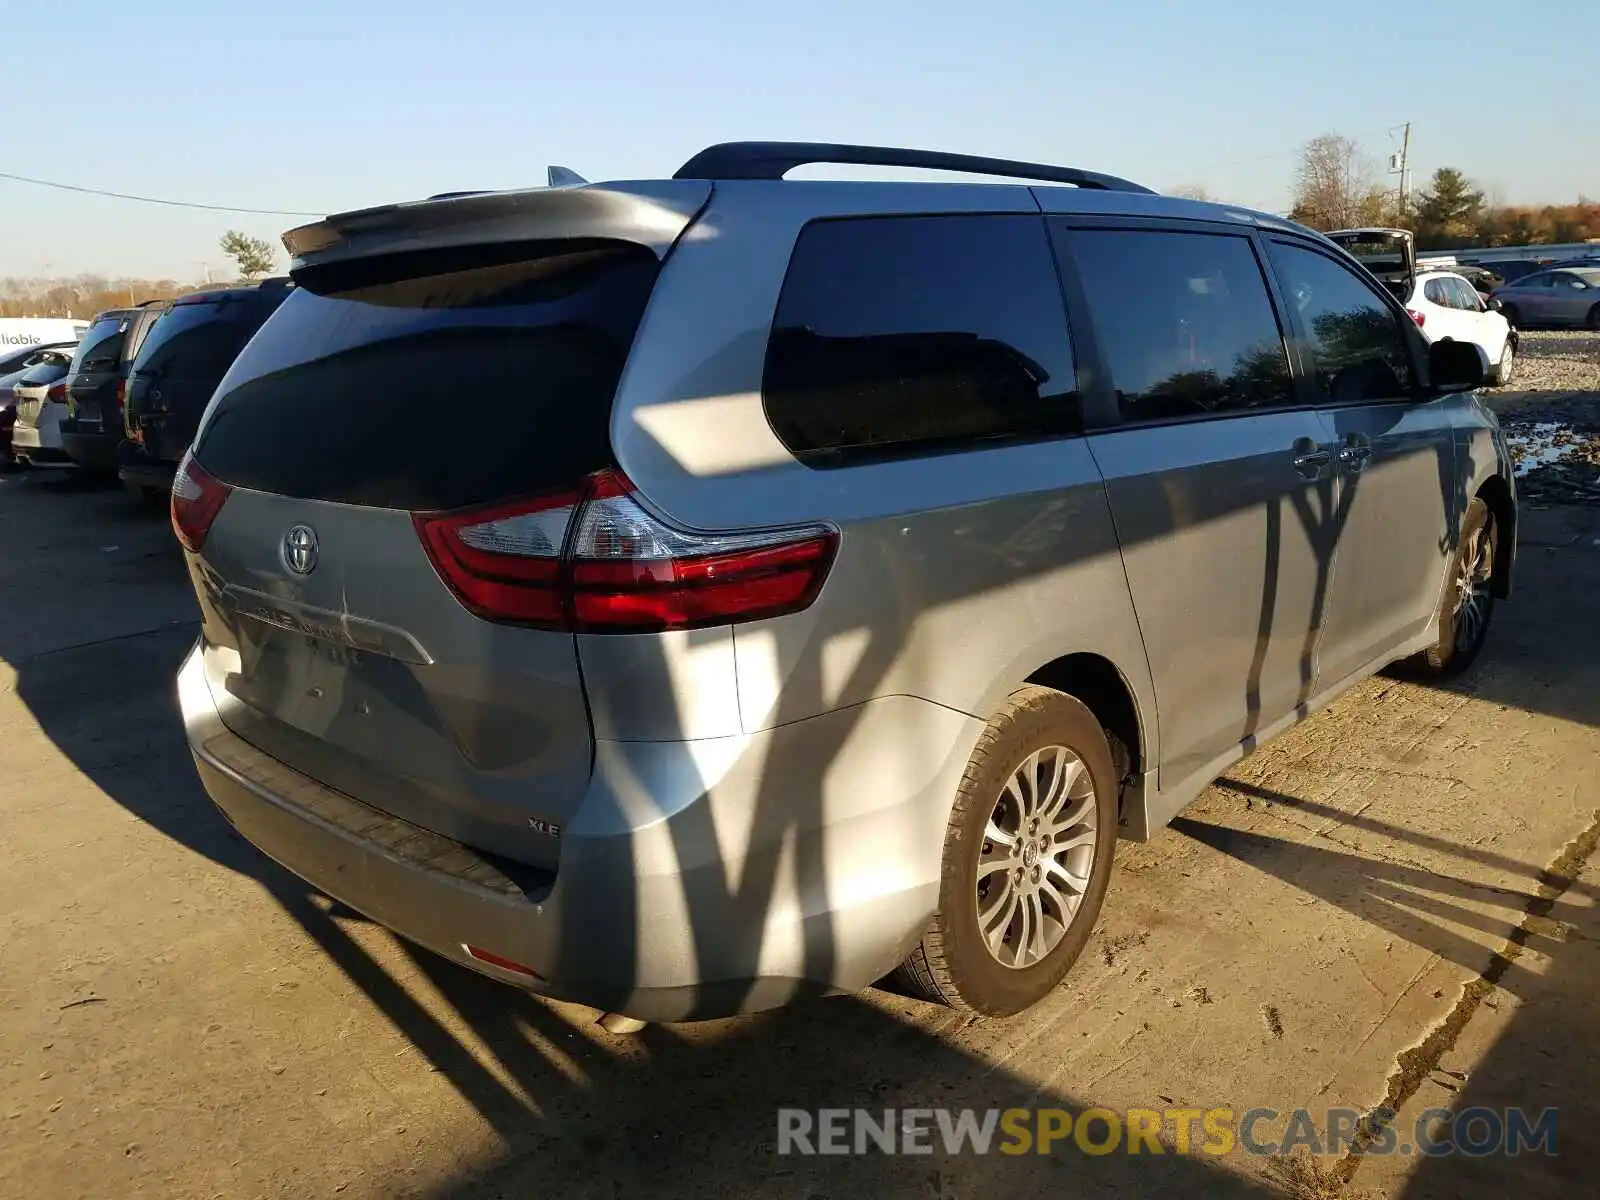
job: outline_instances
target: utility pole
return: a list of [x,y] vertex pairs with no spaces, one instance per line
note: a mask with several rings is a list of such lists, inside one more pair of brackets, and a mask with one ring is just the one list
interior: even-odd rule
[[1409,174],[1408,169],[1409,137],[1411,124],[1408,120],[1403,127],[1402,147],[1398,156],[1399,190],[1398,199],[1399,211],[1402,222],[1406,219],[1409,207]]

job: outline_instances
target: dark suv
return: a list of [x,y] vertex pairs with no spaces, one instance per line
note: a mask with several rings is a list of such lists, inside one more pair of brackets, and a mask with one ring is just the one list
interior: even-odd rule
[[78,344],[67,381],[67,414],[61,422],[62,447],[73,464],[87,471],[113,473],[117,467],[117,448],[123,437],[122,408],[129,366],[153,323],[167,310],[168,301],[150,301],[140,306],[99,313]]
[[164,495],[170,487],[176,465],[192,439],[208,401],[242,347],[279,306],[293,285],[285,277],[192,294],[177,298],[151,328],[132,363],[127,379],[124,427],[126,439],[118,452],[118,473],[124,484]]

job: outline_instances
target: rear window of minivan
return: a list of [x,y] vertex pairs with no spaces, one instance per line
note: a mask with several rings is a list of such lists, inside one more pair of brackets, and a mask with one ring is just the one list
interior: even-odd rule
[[237,486],[295,497],[410,510],[446,509],[568,486],[612,462],[609,434],[612,398],[658,272],[657,257],[645,247],[610,240],[587,239],[428,251],[299,271],[296,289],[245,348],[221,382],[196,439],[195,456],[210,473]]
[[257,298],[251,294],[199,301],[179,301],[153,323],[138,350],[132,369],[143,372],[155,371],[192,377],[220,378],[256,326]]
[[74,372],[110,369],[116,366],[131,319],[124,314],[95,321],[86,333],[75,351],[72,366]]

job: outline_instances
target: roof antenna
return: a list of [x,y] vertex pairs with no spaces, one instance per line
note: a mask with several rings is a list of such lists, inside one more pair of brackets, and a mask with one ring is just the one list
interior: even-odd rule
[[586,186],[591,182],[567,167],[552,165],[547,168],[547,186],[551,188],[569,188]]

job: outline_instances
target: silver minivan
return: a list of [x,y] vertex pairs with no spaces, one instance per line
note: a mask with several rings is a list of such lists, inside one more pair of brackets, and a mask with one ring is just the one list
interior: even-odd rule
[[[1420,671],[1462,671],[1482,647],[1495,599],[1509,595],[1517,515],[1512,470],[1497,423],[1474,394],[1486,364],[1464,343],[1427,346],[1392,295],[1324,237],[1270,215],[1164,196],[1092,171],[837,144],[737,143],[704,150],[668,180],[459,195],[338,215],[285,234],[298,287],[247,346],[220,385],[174,483],[172,517],[203,612],[202,632],[178,679],[187,732],[205,788],[245,837],[318,888],[423,946],[510,984],[649,1020],[702,1019],[865,986],[893,972],[922,996],[989,1015],[1020,1012],[1059,984],[1092,933],[1119,838],[1147,839],[1237,759],[1389,663],[1415,656]],[[789,168],[814,162],[953,169],[1019,179],[1014,183],[786,181]]]

